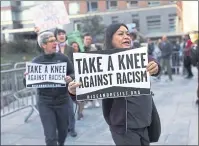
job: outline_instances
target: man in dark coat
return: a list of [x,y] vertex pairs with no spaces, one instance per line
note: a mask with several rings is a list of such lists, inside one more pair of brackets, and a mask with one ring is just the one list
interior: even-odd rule
[[[194,44],[191,50],[191,60],[192,64],[198,68],[198,71],[199,69],[199,41],[198,34],[199,32],[197,31],[193,31],[195,32],[191,32],[189,35],[193,44]],[[196,103],[199,104],[199,71],[198,72],[198,84],[197,95],[198,99],[197,99]]]

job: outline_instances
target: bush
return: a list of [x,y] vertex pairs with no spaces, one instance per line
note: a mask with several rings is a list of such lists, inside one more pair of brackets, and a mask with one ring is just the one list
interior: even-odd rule
[[39,50],[37,44],[38,43],[34,40],[28,40],[16,39],[18,40],[14,40],[14,41],[1,44],[1,53],[4,54],[12,54],[17,53],[15,54],[22,53],[29,53],[27,54],[37,53]]

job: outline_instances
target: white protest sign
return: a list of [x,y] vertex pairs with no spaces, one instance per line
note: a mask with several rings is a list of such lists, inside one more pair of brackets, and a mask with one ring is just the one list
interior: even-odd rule
[[62,87],[66,87],[65,76],[66,78],[67,72],[67,63],[48,64],[40,64],[27,62],[26,65],[26,74],[27,72],[26,79],[26,87],[29,88],[45,88]]
[[35,24],[35,26],[40,28],[40,31],[44,31],[50,29],[55,28],[56,26],[61,24],[61,25],[70,23],[70,22],[64,3],[64,1],[59,1],[47,2],[47,0],[45,4],[41,4],[37,6],[31,8],[30,10],[32,14],[33,20]]
[[76,82],[80,82],[83,84],[77,88],[76,93],[78,101],[85,100],[100,99],[107,98],[126,97],[131,96],[146,95],[150,94],[150,78],[149,73],[145,70],[148,63],[148,55],[146,47],[135,49],[115,49],[98,51],[86,53],[74,53],[74,60],[75,78]]

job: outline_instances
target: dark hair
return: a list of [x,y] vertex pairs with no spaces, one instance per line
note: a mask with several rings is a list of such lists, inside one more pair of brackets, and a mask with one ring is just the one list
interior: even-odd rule
[[134,37],[135,40],[137,38],[137,34],[133,32],[129,34]]
[[104,49],[113,49],[114,48],[112,44],[112,38],[115,32],[122,26],[126,27],[127,31],[128,29],[128,28],[125,24],[121,23],[115,23],[117,24],[112,24],[107,27],[105,34]]
[[80,52],[80,47],[78,43],[74,41],[74,42],[71,42],[70,45],[71,46],[75,43],[78,45],[78,52]]
[[[57,40],[57,36],[59,33],[63,33],[66,34],[66,31],[62,29],[58,28],[56,28],[54,32],[54,34]],[[66,39],[67,41],[67,37],[66,35]]]
[[90,33],[85,33],[83,36],[83,38],[87,36],[91,36],[92,37]]

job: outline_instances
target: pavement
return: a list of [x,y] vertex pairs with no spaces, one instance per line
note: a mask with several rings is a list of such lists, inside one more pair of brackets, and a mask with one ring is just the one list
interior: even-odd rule
[[[174,82],[168,82],[164,81],[169,77],[164,76],[161,81],[156,81],[152,79],[152,89],[155,94],[154,99],[156,105],[161,119],[162,132],[160,137],[159,142],[151,144],[154,145],[198,145],[198,107],[195,103],[196,99],[197,77],[197,73],[196,68],[194,71],[195,75],[193,79],[187,80],[181,75],[174,75]],[[24,123],[24,118],[27,116],[31,109],[27,108],[17,112],[5,117],[1,118],[1,145],[43,145],[45,144],[42,126],[39,117],[35,111],[27,123]],[[76,122],[76,129],[79,135],[75,138],[68,136],[65,143],[67,145],[114,145],[110,134],[109,129],[103,117],[101,108],[94,108],[90,109],[85,109],[84,114],[84,119]]]

